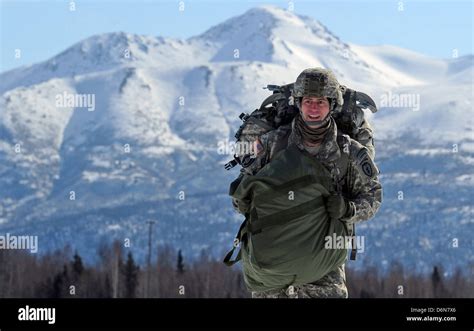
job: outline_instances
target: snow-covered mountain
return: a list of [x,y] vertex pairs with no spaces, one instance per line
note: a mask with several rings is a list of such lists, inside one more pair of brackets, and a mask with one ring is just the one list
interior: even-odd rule
[[[227,173],[222,167],[231,157],[231,151],[224,155],[221,147],[228,145],[240,124],[238,114],[254,110],[269,93],[262,86],[292,82],[304,68],[319,66],[331,68],[342,83],[370,94],[379,106],[379,112],[370,118],[375,128],[377,156],[384,188],[384,205],[374,219],[360,226],[359,234],[366,235],[366,250],[359,258],[384,266],[393,259],[423,269],[439,261],[449,268],[473,263],[472,236],[474,142],[473,125],[473,55],[447,60],[433,59],[417,53],[391,46],[369,47],[344,43],[317,20],[265,5],[230,19],[195,37],[185,40],[117,33],[92,36],[44,62],[0,74],[0,232],[37,234],[42,252],[70,243],[92,257],[100,240],[131,238],[133,251],[146,252],[147,220],[156,220],[155,236],[160,244],[171,243],[192,256],[207,248],[218,255],[230,246],[242,217],[233,212],[227,194],[228,184],[237,174],[237,168]],[[76,96],[84,97],[71,104],[67,101]],[[459,247],[452,247],[453,238],[459,239]]]

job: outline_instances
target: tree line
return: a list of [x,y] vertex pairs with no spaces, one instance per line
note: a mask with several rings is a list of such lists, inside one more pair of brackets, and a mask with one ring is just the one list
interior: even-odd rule
[[[249,298],[250,294],[246,289],[241,271],[237,267],[230,268],[203,251],[198,259],[187,262],[181,251],[168,246],[160,247],[157,252],[157,258],[144,265],[137,264],[131,251],[118,242],[103,244],[98,250],[97,262],[93,264],[85,264],[80,254],[69,247],[41,256],[18,250],[0,250],[0,298],[229,298]],[[459,269],[449,277],[445,277],[442,266],[434,266],[430,274],[413,274],[404,269],[401,264],[394,262],[389,270],[383,273],[374,267],[367,267],[362,270],[351,269],[348,263],[346,270],[349,296],[355,298],[433,298],[474,297],[474,282]]]

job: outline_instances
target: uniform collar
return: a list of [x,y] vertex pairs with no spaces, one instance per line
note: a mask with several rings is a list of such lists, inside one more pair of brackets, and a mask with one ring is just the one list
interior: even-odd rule
[[[334,118],[330,117],[331,124],[328,132],[321,143],[317,152],[314,156],[318,160],[326,162],[331,162],[336,160],[341,157],[341,152],[339,147],[337,143],[337,127]],[[294,128],[295,126],[295,120],[293,120],[291,124],[292,131],[289,138],[289,143],[293,143],[301,150],[306,150],[301,137]]]

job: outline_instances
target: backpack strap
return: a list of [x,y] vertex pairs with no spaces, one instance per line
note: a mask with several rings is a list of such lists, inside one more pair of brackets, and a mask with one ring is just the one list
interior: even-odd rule
[[[337,181],[336,186],[336,191],[341,194],[342,190],[340,182],[346,175],[349,166],[350,158],[350,148],[351,140],[349,136],[345,134],[340,134],[342,135],[338,135],[337,140],[339,146],[341,150],[341,157],[335,162],[335,166],[333,170],[335,169],[341,173],[336,175],[335,180]],[[355,224],[352,223],[350,237],[351,235],[351,247],[350,260],[356,260],[357,247],[356,246],[355,228]]]
[[291,133],[291,129],[288,128],[288,129],[284,131],[284,134],[277,138],[274,145],[272,147],[268,156],[269,159],[266,161],[268,161],[272,158],[279,152],[287,148],[288,146],[289,137]]
[[[240,248],[235,260],[230,260],[235,250],[240,243],[247,232],[247,226],[248,222],[247,221],[248,218],[246,214],[245,220],[242,223],[234,240],[233,247],[226,255],[224,258],[223,263],[227,265],[227,266],[231,266],[238,262],[241,258],[241,252]],[[241,173],[230,185],[228,194],[232,196],[242,180],[245,175]]]
[[338,134],[337,139],[337,143],[341,151],[341,156],[334,163],[333,169],[331,170],[331,174],[335,183],[336,187],[336,191],[339,195],[342,191],[342,186],[340,182],[345,178],[348,168],[350,156],[350,148],[351,140],[349,136],[345,134]]
[[351,247],[350,260],[356,260],[357,249],[356,244],[355,229],[355,225],[353,222],[352,227],[351,243]]
[[230,260],[236,248],[240,245],[242,241],[246,239],[248,218],[247,216],[244,221],[242,223],[234,240],[233,248],[228,252],[224,258],[223,263],[228,266],[231,266],[241,260],[241,247],[240,247],[236,257],[234,260]]

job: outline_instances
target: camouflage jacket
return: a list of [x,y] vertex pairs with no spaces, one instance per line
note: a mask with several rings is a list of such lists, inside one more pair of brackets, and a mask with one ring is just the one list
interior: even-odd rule
[[[349,203],[348,213],[340,220],[350,223],[354,223],[370,219],[377,213],[382,201],[382,187],[378,179],[379,172],[372,158],[374,154],[373,145],[369,148],[365,147],[360,143],[346,135],[338,135],[337,128],[332,118],[334,124],[318,148],[308,148],[304,145],[302,140],[293,129],[295,121],[265,134],[260,137],[261,147],[259,152],[251,166],[242,170],[241,177],[254,174],[272,159],[277,152],[290,144],[296,144],[300,149],[304,149],[320,161],[329,171],[332,175],[335,189],[347,199]],[[243,208],[239,208],[239,201],[233,199],[233,206],[241,213]],[[346,154],[344,170],[341,165],[342,153]]]

